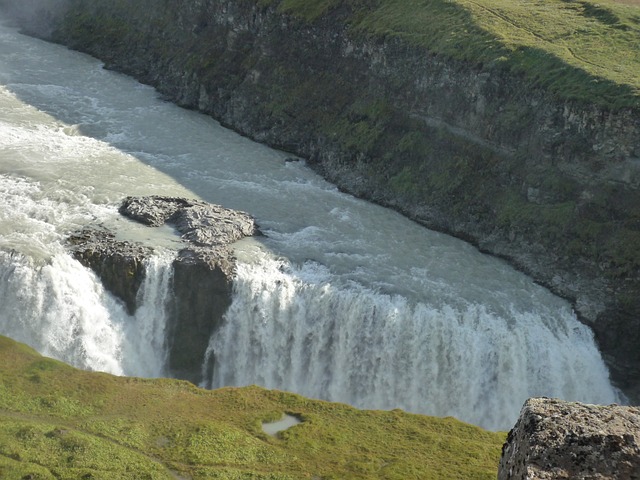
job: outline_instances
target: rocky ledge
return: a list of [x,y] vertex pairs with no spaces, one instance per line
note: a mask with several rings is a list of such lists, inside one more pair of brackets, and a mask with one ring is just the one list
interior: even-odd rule
[[178,232],[182,234],[181,238],[194,246],[203,247],[213,247],[227,245],[245,237],[257,234],[258,230],[252,217],[245,213],[200,201],[171,197],[151,196],[149,197],[127,197],[123,202],[119,210],[122,215],[149,226],[155,227],[167,224],[174,226]]
[[599,479],[640,479],[640,408],[614,405],[606,406],[591,405],[546,398],[532,398],[525,403],[517,423],[509,433],[503,451],[499,469],[498,480]]
[[[197,383],[201,380],[201,369],[210,336],[219,325],[231,301],[233,275],[235,271],[235,259],[229,245],[242,238],[260,233],[253,218],[245,213],[200,201],[158,196],[144,197],[129,197],[124,200],[119,210],[122,215],[150,227],[155,227],[167,224],[172,225],[181,236],[185,246],[177,252],[173,265],[172,297],[168,305],[169,313],[167,338],[168,348],[168,371],[170,375]],[[153,254],[153,249],[139,243],[118,240],[114,232],[100,228],[84,230],[71,236],[69,241],[74,257],[98,275],[106,289],[123,302],[129,314],[134,314],[138,306],[137,293],[145,277],[145,259]]]

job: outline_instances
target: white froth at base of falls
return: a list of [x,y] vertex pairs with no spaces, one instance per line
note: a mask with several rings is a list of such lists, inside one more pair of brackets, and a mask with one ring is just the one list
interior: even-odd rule
[[260,384],[266,387],[293,391],[311,397],[344,402],[368,409],[400,409],[440,416],[452,416],[491,429],[507,429],[516,420],[523,401],[530,396],[552,396],[595,403],[612,403],[619,399],[609,383],[607,371],[596,348],[590,331],[571,314],[564,312],[553,318],[541,318],[539,314],[515,312],[508,316],[496,314],[477,304],[446,305],[435,307],[419,303],[411,306],[403,297],[380,294],[360,287],[334,288],[325,269],[311,263],[297,269],[281,261],[270,260],[259,263],[239,265],[233,300],[224,324],[211,340],[209,350],[216,357],[211,386]]

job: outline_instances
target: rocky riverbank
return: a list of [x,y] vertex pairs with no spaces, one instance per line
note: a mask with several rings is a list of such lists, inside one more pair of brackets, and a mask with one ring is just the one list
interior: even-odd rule
[[[177,6],[174,2],[145,0],[136,2],[68,0],[31,0],[12,7],[26,31],[89,53],[105,61],[106,66],[135,76],[178,104],[206,112],[242,134],[298,154],[344,190],[394,208],[425,225],[469,240],[484,251],[503,257],[573,303],[581,319],[591,326],[616,383],[637,401],[640,390],[640,214],[640,113],[636,107],[578,100],[540,86],[515,69],[504,69],[505,61],[475,62],[430,51],[405,35],[390,35],[352,26],[361,21],[357,5],[345,2],[317,14],[284,7],[277,2],[248,0],[188,2]],[[570,67],[559,62],[559,72]]]
[[[174,261],[167,336],[168,350],[167,369],[171,376],[192,381],[197,384],[201,381],[202,365],[211,335],[220,324],[231,301],[233,276],[235,271],[235,259],[229,245],[242,238],[259,233],[253,219],[247,214],[204,202],[179,198],[153,196],[149,197],[129,197],[124,200],[119,210],[121,214],[150,228],[168,224],[173,226],[184,242],[184,247],[179,250]],[[144,260],[154,253],[151,247],[117,239],[116,233],[100,229],[86,229],[70,237],[69,241],[74,257],[97,274],[106,288],[122,301],[131,315],[137,310],[137,293],[145,277]]]

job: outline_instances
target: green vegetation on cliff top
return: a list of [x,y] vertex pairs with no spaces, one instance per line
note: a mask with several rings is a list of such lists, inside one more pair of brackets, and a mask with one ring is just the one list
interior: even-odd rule
[[308,21],[316,21],[329,12],[339,9],[349,11],[347,20],[356,32],[389,38],[396,37],[427,48],[432,52],[479,64],[490,70],[499,69],[521,74],[532,84],[548,89],[564,98],[582,100],[612,108],[640,106],[640,8],[635,5],[626,5],[603,0],[333,0],[257,0],[262,4],[277,4],[281,11],[292,13]]
[[[395,411],[362,411],[346,405],[306,399],[297,395],[255,387],[231,388],[207,391],[178,380],[126,378],[77,370],[60,362],[42,357],[28,347],[0,336],[0,478],[9,479],[159,479],[166,478],[271,479],[396,479],[495,478],[504,434],[488,432],[450,418],[441,419]],[[272,438],[261,430],[261,421],[278,419],[285,412],[298,416],[304,422]]]

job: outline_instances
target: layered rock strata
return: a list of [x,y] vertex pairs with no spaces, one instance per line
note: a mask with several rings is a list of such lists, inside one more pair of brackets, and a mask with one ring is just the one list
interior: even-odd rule
[[[354,5],[345,1],[312,21],[280,7],[278,1],[234,0],[206,0],[197,2],[92,0],[26,0],[18,4],[4,0],[28,31],[100,57],[107,65],[150,84],[175,103],[207,113],[249,137],[297,153],[342,189],[392,207],[427,226],[459,236],[510,262],[573,303],[581,320],[591,326],[617,385],[637,400],[640,396],[640,171],[640,112],[633,108],[617,108],[563,98],[500,66],[505,62],[467,62],[438,55],[399,35],[383,36],[352,27]],[[558,71],[570,67],[558,61]]]
[[525,404],[515,426],[509,433],[503,449],[498,476],[498,480],[550,480],[561,479],[589,480],[640,479],[640,409],[635,407],[612,406],[600,406],[543,398],[531,398]]
[[[229,245],[241,238],[259,233],[253,218],[247,214],[204,202],[177,198],[155,196],[151,197],[130,197],[124,200],[119,210],[122,215],[151,227],[171,224],[184,240],[184,247],[179,250],[173,263],[172,295],[168,307],[169,315],[167,337],[168,355],[167,368],[170,375],[197,383],[201,381],[201,369],[209,339],[222,320],[223,316],[231,302],[233,276],[235,268],[235,259]],[[134,314],[137,308],[137,292],[144,279],[144,259],[153,254],[152,248],[138,243],[118,240],[114,233],[101,229],[87,229],[70,237],[70,244],[74,257],[98,274],[107,289],[123,302],[130,314]]]

